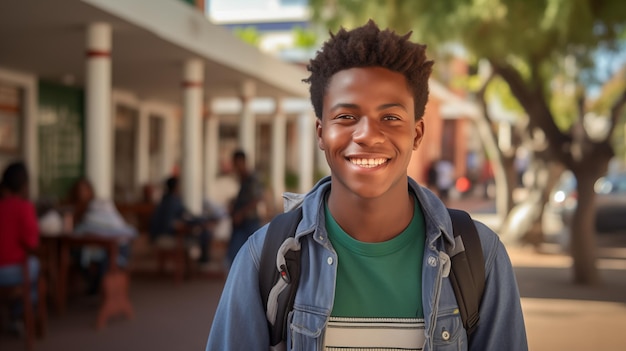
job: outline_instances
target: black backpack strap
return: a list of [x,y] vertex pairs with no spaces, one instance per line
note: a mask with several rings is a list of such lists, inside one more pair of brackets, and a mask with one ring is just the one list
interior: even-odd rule
[[479,236],[474,223],[469,214],[465,211],[453,209],[448,209],[452,221],[455,243],[455,247],[454,252],[449,252],[451,259],[451,267],[450,278],[459,308],[464,327],[466,330],[469,340],[479,323],[479,309],[483,293],[485,282],[485,271],[483,254]]
[[270,332],[270,338],[271,346],[274,347],[286,339],[288,313],[292,310],[298,285],[300,273],[300,251],[289,250],[285,255],[286,267],[282,267],[280,272],[277,267],[276,261],[279,249],[285,240],[290,237],[294,237],[298,225],[302,217],[302,209],[299,207],[292,211],[278,215],[271,221],[269,225],[260,259],[259,274],[259,283],[262,300],[264,307],[267,313],[268,301],[272,289],[281,278],[288,283],[287,286],[278,297],[277,306],[276,321],[273,326],[268,320],[268,325]]

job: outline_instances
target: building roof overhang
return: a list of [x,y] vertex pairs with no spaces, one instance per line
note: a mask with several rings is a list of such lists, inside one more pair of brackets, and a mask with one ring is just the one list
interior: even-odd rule
[[256,96],[277,97],[308,97],[308,87],[300,80],[306,76],[306,71],[301,67],[280,61],[237,39],[227,30],[211,23],[203,13],[181,1],[171,0],[58,0],[52,1],[8,0],[0,2],[0,67],[37,75],[42,80],[64,82],[82,86],[85,80],[86,32],[88,25],[98,22],[106,22],[112,26],[112,84],[114,88],[132,92],[142,99],[158,100],[171,103],[180,103],[184,61],[194,58],[200,58],[205,64],[205,92],[208,97],[237,96],[242,94],[242,86],[251,80],[256,83]]

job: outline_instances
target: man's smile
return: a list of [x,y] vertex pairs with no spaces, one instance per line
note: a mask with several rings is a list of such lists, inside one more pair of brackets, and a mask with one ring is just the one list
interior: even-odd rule
[[373,158],[351,157],[349,158],[348,158],[351,163],[358,166],[366,168],[372,168],[377,167],[386,163],[390,160],[386,158]]

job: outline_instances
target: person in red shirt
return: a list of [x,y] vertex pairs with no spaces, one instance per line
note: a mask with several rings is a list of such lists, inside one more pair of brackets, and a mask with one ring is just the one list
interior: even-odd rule
[[[33,283],[33,296],[36,296],[36,283],[39,273],[39,262],[34,254],[39,244],[39,232],[36,212],[34,206],[28,199],[28,172],[23,162],[16,162],[9,165],[4,172],[2,178],[0,197],[0,286],[9,286],[21,284],[23,280],[22,265],[23,261],[28,259],[29,273],[30,279]],[[14,308],[14,314],[20,313],[18,308]]]

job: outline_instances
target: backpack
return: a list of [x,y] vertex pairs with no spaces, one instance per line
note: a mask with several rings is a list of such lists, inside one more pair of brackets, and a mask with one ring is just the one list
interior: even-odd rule
[[[277,346],[285,341],[287,336],[288,314],[292,310],[299,281],[300,271],[300,244],[294,237],[298,225],[302,217],[302,208],[298,207],[290,212],[279,214],[269,224],[260,259],[259,274],[259,286],[267,317],[272,350],[284,349],[284,347]],[[448,209],[452,221],[455,244],[455,250],[446,247],[446,251],[451,258],[451,270],[449,275],[457,301],[463,324],[469,341],[479,322],[479,309],[484,288],[485,282],[484,260],[479,237],[475,226],[469,214],[463,210]]]

